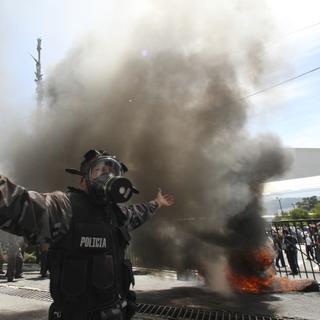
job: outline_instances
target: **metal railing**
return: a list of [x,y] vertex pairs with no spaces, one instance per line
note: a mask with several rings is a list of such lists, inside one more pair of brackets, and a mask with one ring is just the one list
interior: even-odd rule
[[[272,238],[276,247],[277,258],[275,261],[275,267],[279,276],[284,277],[302,278],[313,279],[320,283],[320,219],[314,220],[293,220],[273,222],[268,226],[268,233]],[[279,265],[284,262],[284,266]]]
[[[311,219],[307,220],[293,220],[272,222],[266,226],[266,230],[269,236],[272,236],[274,243],[276,239],[280,240],[280,257],[282,254],[282,259],[275,260],[275,267],[278,276],[283,277],[292,278],[311,279],[316,280],[320,285],[320,219]],[[294,259],[296,260],[296,270],[293,270],[292,265],[292,260],[287,248],[284,248],[284,232],[287,232],[290,237],[286,238],[296,239],[296,243],[293,245],[295,253]],[[127,253],[127,255],[132,261],[134,266],[144,267],[144,265],[135,254],[134,250],[131,246],[130,249]],[[307,249],[306,244],[308,236],[310,238],[311,244],[311,248]],[[284,267],[281,266],[281,260],[284,262]],[[280,263],[278,268],[276,262]],[[159,269],[163,269],[159,265]]]

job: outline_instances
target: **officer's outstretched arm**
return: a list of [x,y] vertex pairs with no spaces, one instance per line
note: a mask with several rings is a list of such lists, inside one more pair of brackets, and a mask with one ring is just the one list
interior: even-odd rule
[[151,218],[155,213],[157,209],[163,206],[170,206],[174,204],[174,200],[173,196],[167,194],[163,195],[160,188],[154,200],[147,202],[143,202],[138,204],[134,204],[130,206],[121,208],[123,213],[127,217],[126,224],[128,231],[131,231],[135,229]]
[[32,191],[28,191],[24,188],[13,183],[5,177],[0,175],[0,229],[16,235],[22,235],[30,241],[40,243],[49,242],[52,235],[53,228],[59,224],[59,229],[61,229],[61,224],[65,223],[69,218],[70,206],[67,202],[67,198],[64,193],[58,192],[43,194]]
[[39,207],[26,189],[13,183],[4,176],[0,176],[0,228],[3,230],[19,236],[21,235],[31,241],[37,241],[41,237],[48,237],[48,218],[43,210],[39,210]]

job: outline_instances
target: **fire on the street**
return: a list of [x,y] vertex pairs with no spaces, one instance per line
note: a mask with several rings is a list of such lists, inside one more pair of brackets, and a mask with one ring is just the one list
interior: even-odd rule
[[231,268],[226,271],[226,275],[229,282],[234,289],[242,292],[255,293],[285,292],[294,291],[318,291],[318,285],[315,280],[304,279],[292,280],[285,278],[277,277],[273,266],[274,252],[270,247],[267,246],[263,248],[241,256],[238,255],[231,258],[238,259],[239,263],[247,266],[247,272],[243,273],[231,269]]

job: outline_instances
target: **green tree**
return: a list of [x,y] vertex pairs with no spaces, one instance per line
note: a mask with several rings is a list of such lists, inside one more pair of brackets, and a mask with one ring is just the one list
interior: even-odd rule
[[289,212],[289,216],[293,219],[307,219],[309,218],[309,214],[307,210],[300,208],[296,208],[294,209]]
[[309,211],[311,211],[319,202],[317,198],[317,196],[310,196],[312,197],[308,197],[302,198],[302,200],[301,202],[297,202],[296,205],[299,208]]
[[307,210],[300,208],[296,208],[288,212],[284,212],[282,215],[275,218],[275,221],[291,220],[304,219],[310,219],[310,216]]
[[320,218],[320,202],[318,202],[312,210],[312,218],[316,219]]

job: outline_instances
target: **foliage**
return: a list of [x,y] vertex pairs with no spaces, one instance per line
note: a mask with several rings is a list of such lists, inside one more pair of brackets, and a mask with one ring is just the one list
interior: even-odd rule
[[302,198],[302,201],[296,203],[296,208],[288,212],[284,212],[279,216],[275,216],[274,221],[294,220],[301,219],[319,219],[320,217],[320,202],[317,197],[318,196],[312,196],[310,197]]
[[319,218],[320,218],[320,202],[318,202],[314,207],[312,210],[312,218],[316,219]]
[[312,210],[319,202],[317,198],[317,196],[312,196],[310,197],[302,198],[302,200],[301,202],[297,202],[296,205],[297,207],[308,211],[308,212]]
[[309,215],[308,211],[304,209],[300,208],[296,208],[292,210],[288,213],[290,213],[290,217],[295,220],[298,219],[306,219],[310,218]]
[[24,262],[27,263],[31,263],[35,264],[37,260],[36,257],[33,253],[29,253],[25,252],[24,257]]
[[305,219],[310,219],[311,217],[308,212],[308,211],[301,208],[296,208],[288,212],[284,212],[279,216],[278,216],[273,220],[276,221],[290,220]]

